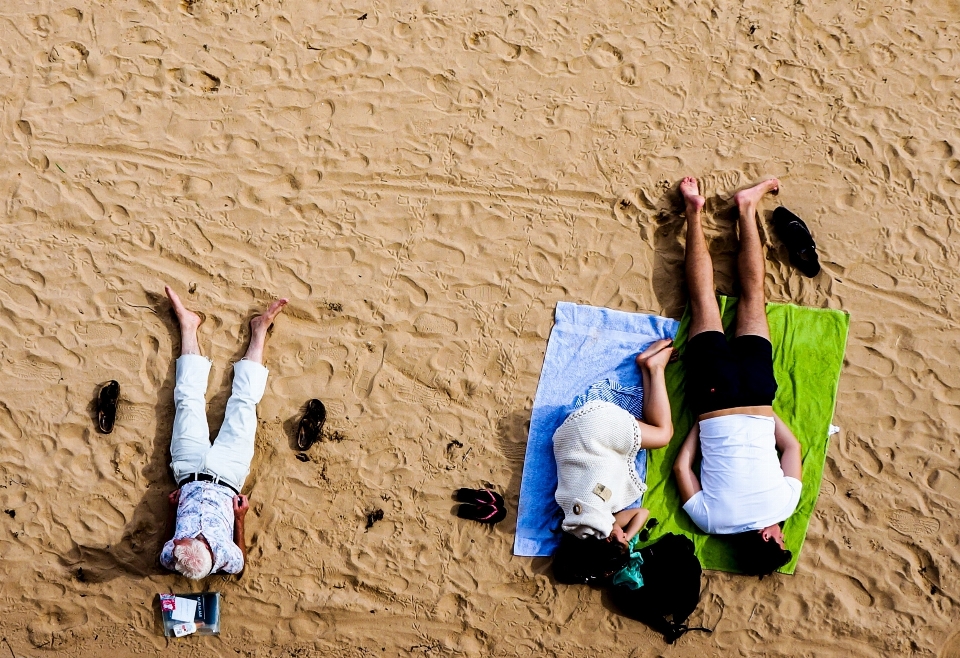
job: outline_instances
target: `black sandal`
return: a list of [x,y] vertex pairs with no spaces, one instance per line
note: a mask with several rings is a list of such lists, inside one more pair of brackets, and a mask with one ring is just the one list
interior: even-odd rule
[[296,442],[297,442],[297,448],[301,451],[306,451],[316,442],[320,440],[322,430],[326,417],[326,409],[322,402],[318,399],[312,399],[308,401],[305,412],[299,423]]
[[491,489],[477,489],[461,488],[455,491],[455,499],[460,502],[476,505],[490,505],[503,508],[505,504],[503,497]]
[[493,525],[503,520],[506,516],[506,509],[491,505],[476,505],[464,503],[460,505],[457,510],[457,516],[464,519],[473,520],[484,524]]
[[790,256],[791,263],[805,275],[812,278],[818,274],[821,269],[816,248],[816,244],[806,224],[797,216],[782,206],[774,210],[772,219],[775,232],[787,248]]
[[98,394],[97,407],[97,420],[98,428],[101,433],[108,434],[112,433],[115,425],[120,390],[119,383],[115,380],[111,380],[102,386]]

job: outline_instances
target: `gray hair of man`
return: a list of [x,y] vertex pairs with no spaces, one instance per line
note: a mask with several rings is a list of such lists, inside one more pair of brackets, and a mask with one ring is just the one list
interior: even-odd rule
[[199,580],[209,575],[213,567],[213,560],[211,551],[204,542],[195,538],[185,540],[173,548],[174,568],[185,577],[195,580]]

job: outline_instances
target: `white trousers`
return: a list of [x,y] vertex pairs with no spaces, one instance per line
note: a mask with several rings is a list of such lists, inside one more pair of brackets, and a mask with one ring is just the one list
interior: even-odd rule
[[235,362],[232,393],[227,403],[224,420],[218,435],[211,446],[206,411],[206,388],[212,363],[201,355],[182,355],[176,361],[176,382],[174,392],[175,414],[171,444],[171,468],[177,482],[194,473],[206,473],[218,478],[240,491],[249,472],[254,452],[257,423],[256,406],[263,396],[269,371],[260,364],[245,360]]

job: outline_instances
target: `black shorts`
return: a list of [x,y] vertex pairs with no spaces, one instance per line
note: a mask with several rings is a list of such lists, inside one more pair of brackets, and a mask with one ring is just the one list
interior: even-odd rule
[[688,341],[684,354],[687,377],[687,400],[696,415],[737,407],[772,405],[777,389],[773,368],[772,345],[768,339],[754,335],[738,336],[728,343],[723,333],[718,331],[707,331],[697,335]]

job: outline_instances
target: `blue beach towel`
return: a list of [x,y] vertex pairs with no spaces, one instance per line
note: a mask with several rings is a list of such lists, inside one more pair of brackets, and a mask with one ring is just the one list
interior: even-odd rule
[[[633,359],[654,340],[675,337],[679,325],[677,321],[657,316],[631,313],[558,301],[532,412],[521,485],[514,553],[520,556],[550,556],[559,544],[562,513],[554,498],[557,485],[557,471],[553,448],[553,434],[567,416],[579,406],[592,399],[602,399],[613,402],[633,413],[641,405],[640,374]],[[646,452],[641,450],[637,458],[637,470],[643,478],[646,471]]]

